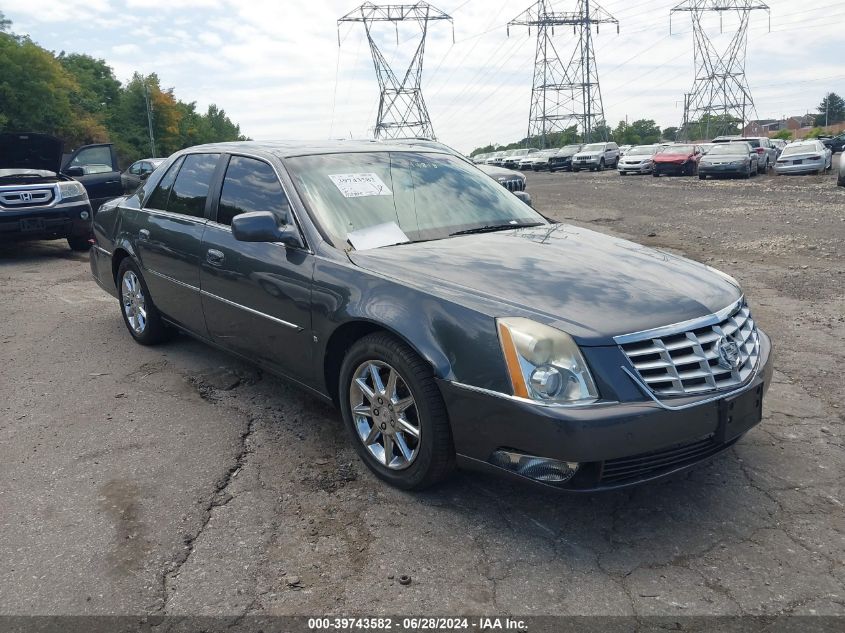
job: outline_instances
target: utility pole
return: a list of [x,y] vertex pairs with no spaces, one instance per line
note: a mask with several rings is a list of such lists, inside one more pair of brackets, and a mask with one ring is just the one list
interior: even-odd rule
[[144,77],[144,93],[146,108],[151,154],[151,158],[156,158],[156,148],[154,135],[152,110],[149,95],[149,89],[147,79]]
[[[589,142],[599,122],[604,123],[604,113],[592,40],[592,25],[596,26],[597,33],[601,23],[615,24],[618,34],[620,25],[614,17],[590,0],[575,0],[575,11],[564,12],[554,11],[551,0],[539,0],[507,24],[509,36],[510,26],[527,26],[529,35],[532,27],[537,27],[537,40],[528,131],[528,138],[538,138],[541,146],[545,149],[549,134],[565,130],[574,124],[578,126],[585,142]],[[571,26],[579,41],[565,64],[555,45],[555,26]],[[606,124],[603,137],[606,141]]]
[[[735,125],[742,130],[746,127],[749,113],[756,111],[745,74],[747,39],[751,11],[759,10],[769,11],[769,6],[758,0],[685,0],[670,10],[670,35],[672,30],[672,18],[675,13],[685,12],[690,14],[693,28],[695,80],[685,106],[684,131],[693,121],[700,122],[704,118],[707,137],[730,133]],[[707,14],[718,13],[721,32],[723,15],[727,12],[736,13],[739,20],[739,26],[727,46],[719,51],[705,29],[703,20]]]
[[[380,89],[379,107],[373,134],[374,138],[423,138],[436,139],[421,89],[424,51],[429,22],[445,20],[452,22],[452,17],[423,1],[412,5],[376,5],[366,2],[338,20],[338,29],[343,22],[360,22],[364,25]],[[399,42],[398,22],[415,22],[420,26],[421,37],[408,67],[400,81],[381,52],[373,37],[373,25],[378,22],[389,22],[395,25],[397,46]],[[338,41],[340,46],[339,30]]]

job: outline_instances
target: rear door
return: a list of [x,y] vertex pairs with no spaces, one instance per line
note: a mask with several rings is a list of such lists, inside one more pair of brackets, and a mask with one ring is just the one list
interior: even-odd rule
[[174,162],[145,203],[132,229],[135,233],[136,250],[145,272],[145,278],[154,302],[161,312],[176,323],[197,334],[207,336],[200,297],[199,264],[202,251],[202,239],[207,221],[206,214],[209,203],[209,192],[216,175],[220,154],[214,153],[187,154]]
[[123,195],[123,187],[117,159],[114,148],[111,144],[96,144],[81,147],[73,152],[68,159],[63,170],[63,172],[75,167],[85,172],[81,175],[70,174],[77,180],[83,184],[87,191],[94,211],[105,201]]
[[281,223],[295,224],[287,195],[276,170],[269,162],[255,157],[232,155],[228,161],[219,195],[203,238],[200,277],[203,310],[210,336],[218,344],[251,358],[274,366],[292,378],[308,381],[312,378],[311,307],[311,283],[315,259],[307,248],[297,248],[278,243],[248,243],[235,240],[230,227],[232,218],[239,214],[254,211],[271,211]]

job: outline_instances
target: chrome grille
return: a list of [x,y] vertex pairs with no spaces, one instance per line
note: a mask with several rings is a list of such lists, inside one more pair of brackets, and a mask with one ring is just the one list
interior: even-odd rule
[[[689,395],[735,387],[746,382],[754,372],[759,358],[759,336],[748,307],[743,300],[724,318],[703,326],[653,337],[644,335],[643,339],[621,343],[621,348],[634,367],[640,379],[658,396]],[[735,343],[739,353],[737,361],[732,364],[720,356],[720,348],[731,342]]]
[[18,208],[30,206],[40,206],[48,204],[52,201],[54,193],[52,188],[46,189],[29,189],[7,190],[0,192],[0,205],[9,208]]
[[510,179],[506,180],[501,180],[499,181],[502,186],[506,188],[510,191],[523,191],[525,188],[525,181],[522,179]]

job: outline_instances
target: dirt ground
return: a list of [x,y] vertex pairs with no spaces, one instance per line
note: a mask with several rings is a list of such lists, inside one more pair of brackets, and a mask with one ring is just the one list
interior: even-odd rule
[[756,320],[774,341],[776,370],[762,422],[726,454],[675,479],[623,491],[585,496],[560,496],[466,472],[430,493],[410,494],[391,489],[370,476],[346,441],[338,413],[298,390],[183,336],[157,349],[137,346],[125,331],[115,302],[92,282],[86,256],[71,253],[62,241],[0,247],[0,614],[16,614],[518,614],[698,615],[707,614],[845,614],[845,380],[845,189],[835,187],[835,175],[704,182],[688,178],[626,177],[605,173],[529,174],[529,188],[539,209],[555,218],[678,252],[725,270],[743,284]]

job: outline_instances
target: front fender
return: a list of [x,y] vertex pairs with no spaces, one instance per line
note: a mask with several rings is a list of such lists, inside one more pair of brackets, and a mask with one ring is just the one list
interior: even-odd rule
[[402,339],[433,367],[436,377],[507,393],[511,389],[493,318],[464,306],[442,293],[413,287],[362,269],[350,263],[318,258],[315,268],[312,299],[312,321],[319,348],[316,358],[325,358],[328,342],[339,327],[354,322],[363,322],[388,330]]

